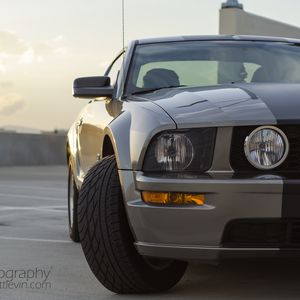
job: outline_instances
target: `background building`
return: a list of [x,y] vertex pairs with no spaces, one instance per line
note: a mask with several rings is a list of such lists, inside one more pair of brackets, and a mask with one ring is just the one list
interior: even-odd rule
[[254,35],[274,36],[285,37],[300,38],[300,28],[293,26],[264,17],[250,13],[245,11],[242,4],[237,1],[239,0],[228,0],[227,2],[222,4],[220,12],[219,34]]

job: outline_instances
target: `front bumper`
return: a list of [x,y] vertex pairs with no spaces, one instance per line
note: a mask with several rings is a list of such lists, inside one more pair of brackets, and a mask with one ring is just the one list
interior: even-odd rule
[[[222,246],[222,239],[225,227],[230,221],[238,219],[267,219],[282,218],[284,184],[284,180],[277,176],[261,176],[256,178],[240,179],[234,179],[228,174],[218,174],[213,177],[205,176],[175,174],[170,177],[162,175],[149,175],[142,172],[120,171],[120,177],[122,184],[129,222],[136,241],[136,247],[140,254],[150,256],[183,259],[216,260],[221,258],[272,256],[284,253],[290,255],[299,253],[297,249],[286,249],[282,252],[280,248],[227,248]],[[140,191],[189,192],[201,193],[206,195],[206,204],[202,206],[188,206],[184,207],[164,206],[154,206],[146,204],[141,200]],[[300,182],[295,179],[292,184]]]
[[260,258],[291,257],[300,257],[300,249],[274,248],[228,248],[220,246],[220,247],[197,246],[193,245],[173,245],[153,244],[140,242],[136,242],[136,247],[138,251],[141,255],[155,257],[169,258],[187,260],[212,261],[217,261],[227,259]]

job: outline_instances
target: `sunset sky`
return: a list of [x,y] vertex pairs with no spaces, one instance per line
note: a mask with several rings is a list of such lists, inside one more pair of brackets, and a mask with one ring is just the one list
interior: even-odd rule
[[[85,1],[75,0],[0,0],[0,126],[19,126],[46,130],[61,129],[67,129],[87,101],[72,98],[71,93],[72,82],[75,77],[93,75],[102,75],[107,65],[121,49],[122,45],[121,34],[121,0],[89,0]],[[133,39],[145,37],[173,35],[218,34],[218,11],[222,2],[218,0],[150,0],[126,0],[126,42]],[[244,5],[245,10],[291,24],[300,27],[299,13],[300,9],[300,0],[240,0]]]

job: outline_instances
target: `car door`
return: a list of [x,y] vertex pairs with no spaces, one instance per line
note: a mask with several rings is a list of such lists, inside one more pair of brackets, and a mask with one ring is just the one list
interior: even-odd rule
[[[96,99],[89,102],[89,103],[82,112],[77,123],[76,133],[77,131],[78,159],[78,164],[80,171],[80,177],[84,177],[87,172],[97,161],[101,155],[104,130],[107,125],[118,115],[118,110],[121,109],[119,100],[105,99],[98,100]],[[119,75],[123,60],[124,53],[121,52],[111,64],[105,74],[111,78],[111,82],[116,88],[116,83]]]

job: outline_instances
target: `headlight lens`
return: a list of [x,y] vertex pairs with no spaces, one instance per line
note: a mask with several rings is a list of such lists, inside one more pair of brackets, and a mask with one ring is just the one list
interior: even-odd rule
[[189,138],[182,134],[162,134],[157,140],[155,147],[155,157],[157,162],[161,167],[162,170],[169,171],[173,171],[177,170],[178,171],[186,169],[190,164],[194,156],[194,151],[193,146]]
[[275,168],[284,162],[288,154],[289,148],[289,143],[287,138],[285,134],[279,129],[275,127],[260,127],[255,130],[246,138],[245,143],[245,153],[248,160],[253,166],[259,169],[271,169]]
[[210,167],[212,162],[216,132],[216,128],[201,128],[199,129],[183,130],[169,131],[163,132],[154,137],[151,141],[146,152],[143,165],[143,171],[154,172],[160,171],[171,172],[189,171],[190,172],[206,172]]

